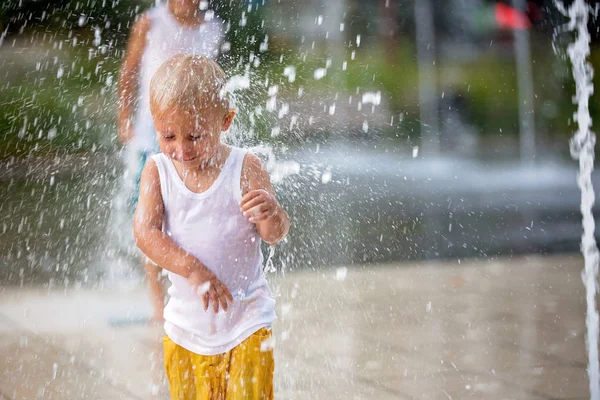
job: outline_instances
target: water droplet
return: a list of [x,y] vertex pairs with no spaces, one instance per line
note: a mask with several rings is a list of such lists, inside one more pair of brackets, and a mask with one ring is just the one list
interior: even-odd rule
[[198,286],[197,291],[198,296],[201,296],[208,292],[210,288],[211,283],[208,281]]
[[346,279],[347,273],[347,268],[345,267],[341,267],[336,269],[336,273],[335,278],[337,281],[342,281]]
[[381,93],[382,92],[378,91],[376,93],[372,92],[365,92],[362,96],[362,102],[363,104],[367,104],[369,103],[375,105],[379,105],[381,102]]
[[288,82],[292,83],[295,81],[296,75],[296,67],[294,66],[286,66],[284,69],[283,75],[287,77],[288,77]]
[[327,74],[327,69],[325,68],[319,68],[315,70],[313,75],[315,80],[319,80],[326,76]]

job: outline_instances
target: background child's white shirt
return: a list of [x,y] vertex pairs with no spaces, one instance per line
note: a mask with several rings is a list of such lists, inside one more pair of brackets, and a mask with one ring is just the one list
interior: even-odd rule
[[146,37],[146,42],[139,71],[139,91],[138,106],[135,118],[134,129],[134,135],[131,146],[140,151],[157,150],[155,134],[149,103],[150,95],[150,82],[153,75],[160,66],[171,57],[178,54],[190,54],[203,55],[214,59],[218,56],[221,43],[224,37],[223,23],[216,17],[208,19],[198,27],[190,28],[180,25],[164,3],[152,9],[147,13],[150,20],[150,27]]
[[212,355],[227,352],[261,328],[270,325],[276,318],[274,300],[262,272],[263,260],[261,249],[261,239],[255,227],[241,212],[239,206],[242,197],[240,183],[242,166],[246,151],[238,148],[233,148],[218,178],[208,190],[202,193],[190,192],[180,178],[171,160],[161,153],[153,156],[158,168],[164,207],[164,230],[175,242],[210,268],[229,289],[234,297],[234,302],[227,312],[204,311],[201,299],[185,278],[169,272],[169,278],[172,284],[169,290],[170,298],[164,313],[166,334],[177,344],[197,354]]

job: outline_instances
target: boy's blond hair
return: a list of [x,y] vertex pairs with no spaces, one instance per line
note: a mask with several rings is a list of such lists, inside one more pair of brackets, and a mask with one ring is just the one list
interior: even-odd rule
[[223,89],[226,83],[226,75],[220,66],[214,61],[204,56],[179,54],[172,57],[162,64],[152,77],[150,85],[150,98],[151,108],[159,114],[173,107],[177,107],[193,112],[200,109],[215,108],[227,110],[229,106],[228,97],[224,94]]

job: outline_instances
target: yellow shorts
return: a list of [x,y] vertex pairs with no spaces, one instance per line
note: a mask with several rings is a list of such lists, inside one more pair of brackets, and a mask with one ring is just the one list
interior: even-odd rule
[[274,364],[273,349],[261,351],[261,343],[271,337],[271,329],[262,328],[229,352],[212,356],[198,355],[174,343],[168,336],[164,336],[164,357],[166,372],[169,382],[172,400],[273,400],[273,380]]

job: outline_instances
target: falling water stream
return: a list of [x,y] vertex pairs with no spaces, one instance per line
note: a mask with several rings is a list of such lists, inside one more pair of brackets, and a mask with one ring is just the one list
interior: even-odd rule
[[567,52],[572,65],[573,76],[576,84],[576,93],[573,101],[577,106],[577,110],[574,115],[578,128],[570,142],[570,147],[573,158],[579,160],[578,186],[581,190],[581,211],[583,218],[583,231],[581,247],[585,262],[585,269],[582,274],[586,289],[586,296],[587,312],[586,319],[587,331],[588,371],[590,382],[590,394],[592,400],[600,400],[600,383],[598,349],[599,318],[596,302],[599,254],[594,235],[595,229],[595,222],[592,211],[595,198],[591,177],[594,166],[594,151],[596,136],[590,129],[592,122],[589,110],[589,100],[593,92],[593,69],[587,59],[590,54],[590,35],[588,29],[588,21],[592,10],[584,0],[575,0],[568,8],[561,2],[556,2],[558,9],[569,19],[565,30],[577,32],[575,41],[568,46]]

